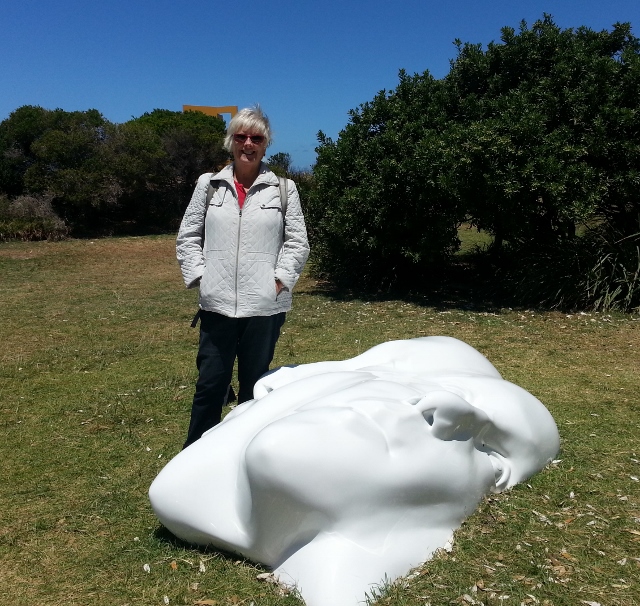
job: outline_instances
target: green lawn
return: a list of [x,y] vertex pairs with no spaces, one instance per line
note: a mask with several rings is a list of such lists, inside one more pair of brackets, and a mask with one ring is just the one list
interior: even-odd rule
[[[158,471],[180,448],[187,428],[198,334],[188,326],[196,307],[196,293],[183,289],[171,237],[4,244],[0,244],[0,403],[2,414],[0,518],[0,581],[6,605],[25,606],[212,604],[296,605],[301,601],[256,578],[263,570],[257,565],[211,551],[186,548],[161,529],[149,507],[146,490]],[[379,603],[392,605],[499,604],[506,606],[523,604],[628,606],[640,604],[640,322],[638,315],[570,314],[517,310],[475,311],[452,304],[438,309],[398,300],[364,301],[333,297],[304,275],[277,349],[275,365],[351,357],[382,341],[428,335],[448,335],[462,339],[484,353],[505,377],[540,397],[556,419],[563,443],[556,463],[508,493],[488,498],[457,534],[453,552],[440,554],[405,582],[387,588]]]
[[461,242],[460,250],[458,251],[458,255],[462,255],[480,250],[486,250],[486,248],[492,244],[493,239],[487,232],[479,230],[467,224],[463,224],[458,230],[458,236]]

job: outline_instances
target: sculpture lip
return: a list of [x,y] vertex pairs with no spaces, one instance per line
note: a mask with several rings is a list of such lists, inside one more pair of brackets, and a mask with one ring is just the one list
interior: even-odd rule
[[341,406],[340,409],[354,413],[360,418],[364,419],[369,427],[372,427],[384,440],[387,452],[390,453],[395,450],[401,444],[405,442],[405,432],[398,431],[394,432],[390,430],[390,423],[383,423],[381,418],[375,413],[381,410],[386,414],[391,421],[396,423],[402,420],[413,421],[417,424],[424,425],[425,430],[424,439],[428,439],[432,435],[428,424],[421,413],[417,410],[407,406],[405,410],[393,410],[378,402],[376,406],[370,408],[354,406]]
[[367,424],[374,427],[378,433],[380,433],[385,437],[385,441],[387,440],[386,433],[383,426],[372,416],[360,407],[357,407],[349,405],[345,406],[341,405],[342,406],[328,406],[316,409],[317,410],[326,410],[344,414],[350,413],[356,415],[360,418],[365,420]]
[[349,411],[354,413],[363,418],[379,432],[383,436],[388,448],[389,446],[386,432],[383,426],[378,423],[374,417],[368,414],[364,411],[356,407],[346,406],[345,406],[339,408]]
[[[391,442],[397,442],[399,439],[390,432],[388,423],[383,423],[380,419],[376,419],[376,415],[370,413],[366,406],[340,405],[324,405],[320,406],[303,407],[297,410],[294,414],[284,418],[283,420],[288,420],[295,421],[298,414],[303,415],[306,413],[326,414],[330,415],[335,419],[346,419],[357,420],[359,431],[366,432],[370,435],[374,434],[380,437],[384,442],[386,452],[388,453],[394,450]],[[379,402],[370,401],[370,410],[379,410],[382,408]],[[394,411],[387,410],[390,420],[397,420],[397,415],[394,419]],[[339,425],[344,426],[344,422],[339,422]]]

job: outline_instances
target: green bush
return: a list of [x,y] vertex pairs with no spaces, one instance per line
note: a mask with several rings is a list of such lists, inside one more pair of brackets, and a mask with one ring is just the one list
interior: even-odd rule
[[638,194],[640,151],[640,40],[632,35],[630,24],[615,24],[610,31],[595,31],[585,27],[560,29],[547,14],[530,28],[523,21],[518,32],[508,26],[502,29],[501,43],[490,43],[485,50],[475,44],[458,44],[459,54],[445,80],[449,96],[448,108],[451,121],[446,128],[452,149],[454,180],[473,224],[492,233],[498,242],[507,241],[549,246],[574,238],[577,225],[599,217],[629,235],[640,231],[640,199]]
[[458,248],[457,228],[465,216],[448,176],[450,163],[448,150],[440,134],[447,120],[443,84],[428,75],[410,77],[401,72],[398,88],[391,93],[381,92],[372,101],[351,112],[350,121],[335,142],[319,132],[318,158],[314,170],[315,182],[309,207],[309,218],[314,227],[314,259],[316,271],[341,284],[377,290],[414,288],[436,266],[449,258]]
[[640,233],[627,237],[623,236],[609,225],[603,224],[587,231],[583,236],[551,245],[543,246],[508,247],[504,252],[509,261],[503,260],[504,286],[511,290],[517,302],[527,305],[549,307],[565,310],[590,309],[597,311],[632,311],[640,308]]
[[54,209],[75,236],[109,235],[119,233],[152,233],[175,229],[188,203],[197,177],[225,162],[229,156],[222,146],[224,123],[221,119],[196,112],[174,112],[166,110],[155,110],[121,125],[110,123],[96,110],[70,112],[23,105],[0,123],[0,193],[14,199],[21,195],[48,196]]
[[[504,27],[500,42],[483,46],[456,41],[459,53],[446,77],[438,81],[428,73],[410,76],[401,71],[397,89],[383,92],[350,113],[350,120],[335,142],[320,134],[315,179],[308,212],[313,228],[315,268],[334,282],[373,289],[429,283],[432,267],[449,262],[458,245],[457,227],[465,222],[492,235],[495,260],[520,299],[553,305],[627,309],[637,305],[637,235],[640,231],[640,40],[631,34],[631,25],[616,23],[610,31],[594,31],[586,27],[560,29],[548,14],[529,27],[522,21],[519,31]],[[583,223],[606,226],[580,238],[576,228]]]
[[58,240],[66,238],[69,234],[69,230],[66,224],[57,216],[53,210],[50,197],[21,196],[11,202],[6,197],[0,198],[0,241],[18,240],[22,241],[37,240]]

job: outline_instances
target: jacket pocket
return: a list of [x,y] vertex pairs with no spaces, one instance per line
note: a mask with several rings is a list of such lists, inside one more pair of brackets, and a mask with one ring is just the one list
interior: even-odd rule
[[273,211],[277,211],[278,213],[282,213],[282,208],[280,204],[276,204],[272,202],[270,203],[263,203],[259,206],[262,210]]
[[[284,223],[283,218],[282,209],[277,201],[261,203],[258,211],[255,213],[256,225],[259,226],[259,230],[263,231],[272,244],[278,244],[278,250],[281,245],[283,237],[283,227]],[[271,249],[277,252],[277,250]]]
[[265,252],[252,251],[247,253],[240,273],[239,296],[246,299],[248,306],[256,310],[268,310],[272,308],[276,300],[275,271],[275,255]]

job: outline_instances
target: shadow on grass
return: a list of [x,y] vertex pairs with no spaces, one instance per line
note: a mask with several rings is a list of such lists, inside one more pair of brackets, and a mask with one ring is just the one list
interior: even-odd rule
[[[174,549],[183,549],[192,551],[196,551],[203,554],[213,554],[227,560],[246,562],[250,562],[243,556],[232,552],[226,551],[210,546],[205,546],[187,542],[177,537],[167,529],[164,525],[160,524],[153,532],[153,536],[157,541]],[[258,563],[251,562],[252,565],[267,570],[269,569]]]
[[321,280],[306,294],[326,296],[336,301],[367,301],[372,302],[401,301],[440,310],[461,309],[478,312],[496,313],[505,309],[524,308],[525,304],[519,303],[506,280],[500,277],[501,273],[492,256],[485,252],[472,252],[455,257],[451,263],[424,274],[411,283],[398,281],[393,287],[377,291],[354,288]]
[[193,547],[193,545],[177,537],[172,533],[163,525],[159,525],[153,532],[153,537],[160,542],[170,546],[174,548],[182,548],[189,549]]

